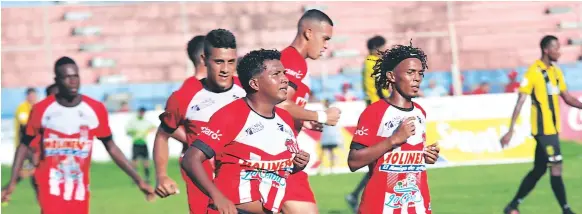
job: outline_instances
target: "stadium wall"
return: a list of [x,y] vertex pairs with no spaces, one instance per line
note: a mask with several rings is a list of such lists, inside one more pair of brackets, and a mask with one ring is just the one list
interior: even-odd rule
[[[527,101],[519,117],[514,136],[508,148],[501,148],[499,138],[507,131],[510,117],[518,94],[491,94],[486,95],[431,98],[420,98],[415,101],[422,105],[427,112],[427,144],[438,142],[441,148],[441,157],[434,167],[443,167],[463,165],[475,165],[525,162],[531,161],[535,143],[530,135],[529,115],[531,102]],[[335,152],[338,162],[332,171],[339,173],[349,172],[346,161],[352,136],[357,124],[360,113],[365,109],[365,102],[346,102],[334,104],[343,111],[339,124],[343,129],[342,133],[344,140]],[[582,111],[568,107],[562,102],[562,138],[582,142]],[[318,166],[329,167],[329,161],[318,162],[321,153],[319,143],[320,133],[308,130],[301,133],[298,138],[301,147],[311,154],[312,160],[308,166],[307,171],[311,174],[317,173]],[[131,153],[131,140],[125,133],[125,125],[133,113],[114,113],[109,116],[115,141],[129,159]],[[13,136],[14,132],[12,125],[3,125],[2,130],[2,135],[0,147],[0,164],[11,164],[14,152]],[[93,152],[93,160],[99,162],[111,160],[102,144],[96,141]],[[181,149],[181,144],[172,139],[170,145],[170,156],[179,157]],[[145,115],[147,119],[157,124],[160,111],[150,111]],[[153,148],[154,132],[148,136],[148,141],[150,152]],[[307,108],[315,110],[321,109],[322,105],[310,103]],[[582,101],[582,91],[574,93]],[[12,124],[12,120],[2,120],[2,124]]]

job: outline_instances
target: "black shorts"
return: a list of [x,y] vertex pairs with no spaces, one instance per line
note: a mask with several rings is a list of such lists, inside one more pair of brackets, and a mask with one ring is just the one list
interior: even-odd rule
[[339,145],[335,144],[336,145],[332,144],[330,145],[323,145],[322,146],[321,145],[322,149],[327,150],[332,150],[334,149]]
[[148,148],[146,144],[133,144],[132,153],[132,160],[136,160],[140,158],[145,159],[149,159],[149,155]]
[[535,160],[536,163],[551,164],[557,163],[561,163],[563,158],[562,157],[560,148],[559,137],[556,133],[555,135],[543,135],[533,136],[536,141]]

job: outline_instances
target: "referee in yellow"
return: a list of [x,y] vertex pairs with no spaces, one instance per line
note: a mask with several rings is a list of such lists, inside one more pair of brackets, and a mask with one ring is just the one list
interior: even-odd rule
[[[364,63],[363,78],[363,86],[365,94],[365,98],[367,105],[369,105],[382,99],[383,99],[389,95],[389,91],[385,89],[380,89],[376,87],[374,77],[372,77],[373,69],[375,65],[377,60],[380,59],[381,51],[385,50],[386,39],[381,36],[374,36],[367,41],[367,46],[369,53]],[[348,204],[353,211],[356,212],[358,203],[359,196],[363,189],[369,181],[369,176],[367,173],[362,179],[356,188],[353,192],[345,196],[345,198]]]
[[[37,102],[37,91],[33,88],[28,88],[26,91],[26,100],[19,104],[16,110],[14,119],[15,123],[15,138],[14,136],[15,144],[15,149],[19,145],[25,132],[25,128],[33,105]],[[33,154],[30,150],[27,159],[28,161],[23,169],[20,173],[20,177],[18,181],[23,178],[29,177],[33,172],[34,167],[32,162],[32,158]]]
[[551,187],[564,214],[573,214],[567,202],[564,184],[562,178],[562,156],[560,151],[559,138],[560,126],[559,95],[569,105],[576,108],[582,108],[582,103],[568,93],[563,74],[561,70],[554,64],[560,56],[560,45],[558,40],[555,36],[547,35],[541,40],[540,45],[542,54],[541,59],[537,60],[530,66],[526,72],[518,90],[519,94],[517,103],[514,109],[509,130],[501,139],[502,145],[508,145],[514,130],[515,123],[527,96],[531,96],[532,101],[531,114],[531,126],[532,134],[536,142],[534,165],[533,169],[529,172],[523,180],[516,195],[504,209],[504,213],[509,214],[514,213],[518,213],[518,206],[529,192],[534,188],[537,182],[545,173],[549,167]]

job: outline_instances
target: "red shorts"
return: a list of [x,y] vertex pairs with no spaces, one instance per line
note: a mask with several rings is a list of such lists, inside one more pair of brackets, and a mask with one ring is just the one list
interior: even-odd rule
[[62,195],[58,196],[50,194],[48,187],[39,187],[38,193],[38,197],[39,203],[41,210],[41,214],[89,214],[89,193],[87,190],[85,193],[85,199],[81,201],[82,200],[76,200],[73,198],[69,200],[65,200]]
[[[187,175],[185,171],[180,167],[182,177],[186,184],[187,190],[187,195],[190,213],[191,214],[205,214],[208,206],[209,197],[201,191]],[[211,180],[213,179],[213,169],[212,165],[210,161],[203,162],[203,165],[205,170]],[[181,164],[182,156],[179,161]]]
[[307,173],[303,171],[291,175],[287,180],[288,187],[286,192],[284,201],[298,201],[316,203],[315,198],[310,186]]

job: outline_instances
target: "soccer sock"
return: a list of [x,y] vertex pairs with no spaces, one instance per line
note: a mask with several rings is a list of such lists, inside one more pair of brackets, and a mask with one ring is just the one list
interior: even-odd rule
[[517,193],[513,199],[510,204],[510,206],[515,208],[521,203],[523,199],[535,186],[537,182],[541,177],[545,171],[541,171],[541,173],[537,171],[535,169],[531,171],[530,171],[523,180],[519,188]]
[[358,185],[357,187],[352,194],[354,196],[357,198],[360,193],[361,192],[362,192],[368,182],[370,178],[369,177],[367,173],[362,179]]
[[562,209],[566,209],[570,207],[567,204],[565,189],[563,181],[561,176],[551,176],[550,179],[551,186],[554,193]]

